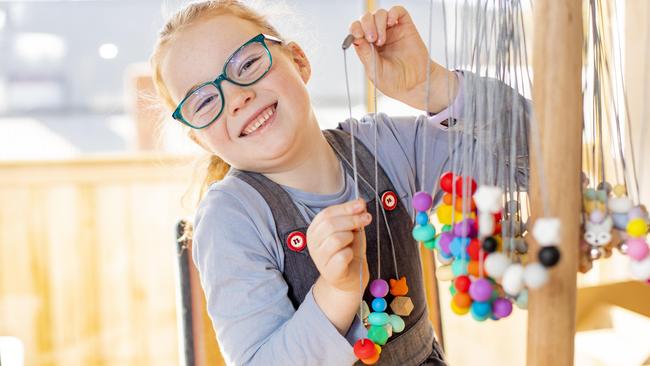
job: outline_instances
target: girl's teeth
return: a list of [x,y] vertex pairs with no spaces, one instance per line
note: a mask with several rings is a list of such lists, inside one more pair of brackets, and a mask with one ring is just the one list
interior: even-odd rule
[[252,126],[248,128],[244,131],[245,135],[246,135],[250,134],[256,130],[266,122],[274,112],[274,107],[269,107],[267,110],[263,111],[261,115],[258,119],[256,123]]

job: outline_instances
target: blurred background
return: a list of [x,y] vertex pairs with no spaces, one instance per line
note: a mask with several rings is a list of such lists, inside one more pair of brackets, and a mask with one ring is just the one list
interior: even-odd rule
[[[186,136],[155,99],[147,61],[165,17],[187,1],[134,0],[78,1],[51,0],[47,1],[0,1],[0,365],[176,365],[182,362],[177,263],[176,224],[180,218],[191,217],[198,196],[189,187],[203,169],[202,153]],[[340,45],[351,22],[362,15],[369,3],[382,8],[402,3],[410,11],[424,39],[427,35],[429,2],[420,0],[388,1],[339,0],[321,1],[256,1],[254,6],[268,13],[285,37],[303,45],[313,66],[313,77],[308,87],[316,113],[323,128],[332,128],[348,116]],[[650,303],[636,303],[638,312],[624,304],[635,302],[635,287],[627,287],[627,259],[615,256],[579,278],[576,365],[650,365]],[[454,315],[448,309],[447,291],[442,291],[442,316],[446,351],[452,365],[525,365],[526,312],[519,310],[504,322],[480,324]],[[648,5],[645,0],[618,1],[623,23],[625,74],[633,122],[640,126],[644,103],[644,50]],[[368,90],[363,70],[353,54],[349,54],[353,115],[358,118],[368,110]],[[434,2],[432,57],[441,64],[454,52],[445,53],[440,0]],[[388,98],[379,98],[379,110],[394,115],[420,113]],[[641,176],[650,174],[644,158],[650,151],[642,143],[637,147]],[[210,361],[219,362],[218,350],[212,348]],[[646,186],[642,188],[646,203],[650,194]],[[446,19],[451,30],[455,20]]]

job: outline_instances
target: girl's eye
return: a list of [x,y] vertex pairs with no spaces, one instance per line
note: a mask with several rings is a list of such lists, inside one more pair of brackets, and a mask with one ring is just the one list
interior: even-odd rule
[[195,113],[201,112],[200,111],[201,109],[213,101],[216,98],[213,96],[211,96],[203,100],[196,110]]
[[260,56],[253,58],[246,61],[240,68],[239,72],[239,76],[248,71],[256,62],[260,60]]

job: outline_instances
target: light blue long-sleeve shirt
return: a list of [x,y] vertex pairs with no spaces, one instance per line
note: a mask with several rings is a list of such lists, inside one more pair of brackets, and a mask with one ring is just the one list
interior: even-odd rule
[[[222,354],[229,365],[352,365],[356,360],[351,345],[359,338],[367,334],[357,316],[346,335],[340,334],[316,303],[310,290],[298,309],[294,309],[287,295],[288,287],[282,276],[284,265],[283,243],[278,239],[271,211],[258,192],[236,177],[226,177],[209,188],[196,213],[194,225],[193,259],[199,271],[202,285],[206,295],[208,312],[215,328]],[[503,112],[482,115],[478,112],[468,110],[466,100],[471,100],[475,87],[502,89],[501,84],[465,73],[465,77],[460,73],[461,87],[455,102],[449,108],[434,116],[418,119],[414,117],[387,117],[378,119],[378,159],[395,188],[398,195],[408,212],[412,212],[411,196],[422,187],[430,192],[441,173],[449,168],[449,138],[444,125],[449,117],[459,121],[469,114],[485,120],[476,126],[500,122],[490,117]],[[303,214],[310,219],[323,208],[354,199],[354,179],[346,174],[345,184],[340,192],[329,195],[320,195],[286,188]],[[354,124],[356,137],[372,151],[374,144],[374,117],[367,116]],[[350,131],[350,121],[340,124],[344,130]],[[423,140],[426,136],[427,142],[426,155],[423,154]],[[459,138],[455,150],[461,147],[463,138]],[[490,143],[502,143],[499,137]],[[423,165],[427,176],[422,176]],[[526,103],[526,115],[529,107]]]

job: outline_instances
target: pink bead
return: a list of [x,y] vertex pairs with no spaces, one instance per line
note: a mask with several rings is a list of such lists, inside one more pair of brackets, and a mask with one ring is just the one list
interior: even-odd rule
[[483,278],[479,278],[470,285],[469,293],[472,299],[480,302],[484,302],[490,299],[492,295],[492,285],[487,279]]
[[371,282],[370,287],[370,291],[373,296],[377,298],[381,298],[386,296],[388,294],[389,290],[389,286],[387,282],[385,280],[381,279],[376,279]]
[[627,247],[628,245],[627,253],[631,258],[637,261],[641,261],[647,257],[650,250],[649,249],[648,245],[644,239],[640,238],[631,238],[626,241]]
[[426,192],[420,191],[422,192],[417,192],[413,197],[413,206],[417,211],[422,212],[428,211],[431,208],[432,204],[432,198],[430,194]]
[[492,311],[495,316],[499,318],[504,318],[510,315],[512,311],[513,307],[511,302],[505,298],[498,298],[493,301],[492,307]]
[[628,218],[631,219],[637,218],[641,218],[645,217],[645,214],[642,208],[638,206],[634,206],[628,213]]

